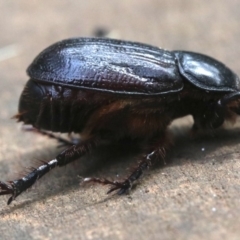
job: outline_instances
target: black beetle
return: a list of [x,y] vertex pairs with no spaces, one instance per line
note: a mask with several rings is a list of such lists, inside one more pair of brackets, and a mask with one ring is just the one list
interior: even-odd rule
[[166,149],[170,143],[166,130],[172,120],[190,114],[194,119],[193,131],[217,128],[223,124],[224,120],[234,120],[237,114],[240,114],[240,81],[237,75],[222,63],[210,57],[197,53],[182,51],[169,51],[139,43],[117,40],[93,38],[77,38],[57,42],[40,53],[26,71],[30,77],[20,98],[19,111],[16,118],[26,124],[30,124],[41,132],[47,131],[69,133],[73,132],[81,134],[81,141],[76,144],[65,142],[70,145],[54,159],[38,167],[23,178],[5,183],[0,181],[0,195],[11,194],[8,204],[24,191],[33,185],[35,181],[57,166],[63,166],[81,157],[103,140],[113,141],[127,136],[133,139],[143,139],[149,143],[148,151],[132,174],[124,181],[120,182],[88,177],[84,180],[113,185],[109,192],[117,190],[119,194],[125,193],[150,165],[160,158],[164,158]]

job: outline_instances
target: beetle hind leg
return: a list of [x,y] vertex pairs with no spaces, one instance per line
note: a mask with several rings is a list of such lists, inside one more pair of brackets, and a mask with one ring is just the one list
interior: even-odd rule
[[96,178],[86,178],[85,177],[84,182],[90,182],[99,183],[105,185],[111,185],[112,187],[108,190],[107,194],[108,194],[117,190],[119,190],[116,192],[120,195],[121,195],[128,192],[132,187],[135,182],[142,176],[143,172],[151,166],[151,160],[149,160],[143,159],[145,160],[141,161],[137,168],[133,171],[129,177],[123,181],[122,182],[116,181],[111,181],[107,179],[103,178],[104,179]]
[[171,141],[167,134],[165,133],[154,145],[154,147],[151,147],[152,151],[144,156],[143,158],[138,165],[130,175],[124,180],[120,182],[118,181],[111,181],[107,179],[94,178],[86,178],[85,177],[84,182],[90,182],[99,183],[105,185],[110,185],[112,186],[107,193],[108,194],[117,190],[117,193],[120,195],[128,192],[136,182],[143,174],[144,172],[161,159],[164,160],[166,152],[166,150],[171,143]]
[[31,126],[32,127],[24,126],[23,124],[23,130],[25,131],[29,131],[43,135],[49,137],[49,138],[57,140],[59,144],[59,147],[70,146],[75,145],[79,143],[79,139],[71,137],[70,133],[69,136],[69,140],[56,135],[53,133],[36,128]]
[[74,161],[91,151],[91,149],[97,146],[99,139],[98,137],[92,137],[88,139],[70,147],[69,147],[58,155],[57,154],[56,158],[44,163],[40,166],[34,169],[22,178],[11,181],[5,183],[0,181],[0,195],[11,195],[7,203],[9,204],[18,196],[29,188],[40,178],[56,167],[59,166],[59,167],[67,165],[69,163]]

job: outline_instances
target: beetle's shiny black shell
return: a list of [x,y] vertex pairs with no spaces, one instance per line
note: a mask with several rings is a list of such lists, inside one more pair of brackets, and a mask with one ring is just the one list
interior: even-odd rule
[[40,53],[29,67],[27,71],[29,76],[36,81],[57,84],[74,88],[86,89],[94,91],[107,92],[125,95],[144,95],[151,96],[178,92],[182,90],[186,80],[198,88],[207,91],[232,92],[240,90],[240,81],[237,75],[222,63],[210,57],[197,53],[181,51],[167,51],[159,48],[144,44],[118,40],[95,38],[77,38],[57,42]]
[[27,70],[29,76],[36,81],[54,83],[71,87],[104,92],[109,92],[121,94],[142,95],[156,95],[180,91],[183,87],[183,80],[179,72],[175,61],[175,57],[172,52],[143,44],[117,40],[110,39],[88,38],[78,38],[74,39],[70,39],[59,42],[49,47],[39,54]]

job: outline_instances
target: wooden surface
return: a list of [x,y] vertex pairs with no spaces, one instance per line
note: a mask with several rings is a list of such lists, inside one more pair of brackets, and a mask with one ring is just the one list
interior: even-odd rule
[[[92,185],[80,185],[80,176],[100,176],[114,178],[125,176],[129,167],[133,166],[141,149],[129,143],[127,148],[121,145],[104,146],[82,160],[63,168],[56,169],[41,180],[29,191],[21,195],[11,206],[6,205],[6,197],[0,197],[0,239],[192,239],[240,239],[240,160],[240,124],[216,132],[215,136],[204,136],[192,141],[187,135],[193,121],[190,117],[174,122],[171,132],[175,138],[175,144],[171,149],[167,158],[168,164],[163,168],[159,166],[147,172],[138,185],[128,196],[106,196],[107,187]],[[236,0],[189,1],[179,0],[139,0],[57,1],[19,1],[9,0],[0,2],[0,99],[0,174],[1,180],[13,179],[20,172],[24,172],[26,167],[36,166],[36,160],[47,160],[53,158],[59,151],[56,141],[34,134],[21,132],[21,125],[10,119],[17,111],[18,98],[27,79],[25,70],[35,56],[44,48],[52,43],[65,38],[81,36],[91,36],[98,27],[108,28],[112,37],[143,42],[169,49],[182,49],[200,52],[210,55],[224,62],[240,75],[240,2]]]

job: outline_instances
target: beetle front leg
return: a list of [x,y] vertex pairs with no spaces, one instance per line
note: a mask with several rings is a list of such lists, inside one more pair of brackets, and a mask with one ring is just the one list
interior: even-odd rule
[[194,135],[200,130],[210,130],[215,129],[221,126],[223,123],[225,119],[225,111],[224,106],[220,104],[220,101],[212,102],[214,101],[210,102],[205,102],[201,104],[195,108],[192,114],[193,115],[194,123],[192,127],[192,134]]
[[239,115],[240,115],[240,92],[235,92],[233,93],[227,94],[222,98],[221,99],[210,102],[204,102],[204,104],[199,104],[194,110],[192,114],[194,119],[194,123],[192,129],[192,134],[196,133],[199,129],[205,129],[209,130],[218,128],[219,127],[223,124],[225,120],[230,120],[230,121],[235,118],[231,112],[231,111]]
[[12,181],[10,181],[6,183],[0,181],[0,195],[12,195],[9,199],[7,203],[10,204],[14,199],[33,185],[36,181],[47,173],[54,168],[58,166],[63,166],[81,157],[87,153],[93,148],[97,145],[99,139],[95,137],[94,137],[80,143],[76,145],[74,145],[68,148],[62,152],[54,159],[41,165],[22,178]]
[[112,185],[112,188],[106,193],[108,194],[114,191],[118,190],[118,194],[120,195],[125,193],[129,191],[132,187],[135,182],[142,176],[144,172],[161,159],[164,160],[166,152],[166,150],[171,143],[171,141],[166,133],[160,140],[151,148],[152,150],[150,153],[145,155],[144,157],[135,169],[125,180],[120,182],[116,181],[111,181],[107,179],[93,178],[86,178],[85,177],[84,182],[93,182],[102,184],[107,185]]
[[226,95],[221,99],[218,101],[218,105],[223,106],[221,107],[226,107],[228,105],[231,110],[237,114],[240,115],[240,92],[234,92],[236,93],[231,93]]

